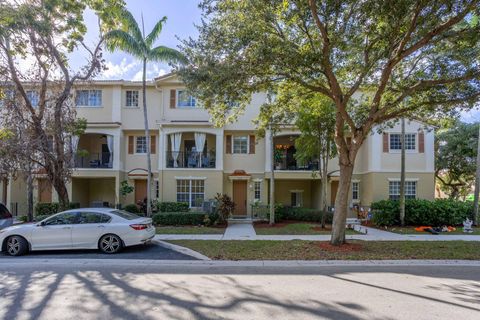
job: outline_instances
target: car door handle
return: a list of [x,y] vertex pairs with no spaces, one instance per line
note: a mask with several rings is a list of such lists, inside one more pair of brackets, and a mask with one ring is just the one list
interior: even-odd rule
[[71,229],[71,227],[64,227],[61,229]]
[[96,227],[98,228],[105,228],[105,226],[101,225],[99,226]]

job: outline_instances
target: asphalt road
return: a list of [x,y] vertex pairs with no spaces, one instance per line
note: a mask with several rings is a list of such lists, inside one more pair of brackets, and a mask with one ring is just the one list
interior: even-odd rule
[[206,262],[184,262],[180,266],[154,261],[114,260],[52,260],[43,262],[37,260],[0,260],[0,319],[226,319],[336,319],[380,319],[384,320],[393,319],[480,319],[480,266],[330,266],[252,267],[244,266],[187,265]]
[[73,250],[51,251],[33,251],[24,256],[16,257],[11,257],[4,253],[0,253],[0,259],[33,259],[31,258],[42,259],[130,259],[143,260],[147,259],[158,260],[195,260],[195,258],[163,247],[154,243],[150,243],[152,244],[135,246],[125,248],[120,252],[116,254],[105,254],[97,250]]

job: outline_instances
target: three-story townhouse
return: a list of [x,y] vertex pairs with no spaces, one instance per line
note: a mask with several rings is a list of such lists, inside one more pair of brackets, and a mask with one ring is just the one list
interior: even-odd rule
[[[295,158],[295,141],[300,133],[294,126],[286,126],[273,137],[274,149],[271,144],[270,131],[264,139],[258,136],[253,122],[266,98],[264,93],[254,94],[250,104],[237,121],[220,128],[214,127],[209,114],[195,98],[189,95],[180,79],[174,73],[156,78],[147,84],[148,118],[151,137],[152,168],[153,174],[152,198],[162,201],[188,202],[192,210],[201,210],[204,203],[214,198],[217,193],[226,193],[232,197],[236,205],[235,217],[251,218],[253,205],[268,204],[269,182],[271,175],[271,160],[275,163],[275,202],[288,206],[319,208],[320,178],[312,172],[319,169],[317,159],[301,162]],[[73,142],[75,153],[75,167],[68,187],[71,201],[79,203],[82,207],[101,206],[118,206],[143,201],[146,196],[146,142],[143,116],[141,82],[119,81],[97,81],[75,87],[76,116],[87,119],[87,128],[84,134]],[[399,198],[400,164],[400,125],[396,125],[379,133],[375,128],[362,147],[357,158],[350,192],[351,208],[367,207],[374,201]],[[416,121],[407,121],[406,132],[406,194],[407,198],[434,199],[434,129]],[[1,199],[15,212],[23,214],[26,197],[25,185],[20,179],[7,181],[3,179],[0,186]],[[332,159],[328,169],[327,204],[333,207],[338,186],[338,159]],[[51,202],[57,198],[48,181],[39,174],[35,183],[35,202]],[[120,184],[125,180],[134,187],[134,192],[126,196],[120,195]]]

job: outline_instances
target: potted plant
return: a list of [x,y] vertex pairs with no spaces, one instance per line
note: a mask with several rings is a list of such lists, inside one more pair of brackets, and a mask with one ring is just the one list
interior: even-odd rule
[[278,170],[282,169],[283,151],[282,149],[275,149],[274,155],[275,169]]

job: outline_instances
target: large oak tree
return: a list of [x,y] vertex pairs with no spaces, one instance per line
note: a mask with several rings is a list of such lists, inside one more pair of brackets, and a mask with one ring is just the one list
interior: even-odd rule
[[[101,34],[95,45],[91,46],[84,39],[87,32],[83,14],[88,10],[92,10],[97,14],[101,31],[106,31],[116,26],[116,18],[124,4],[123,0],[20,0],[0,3],[0,86],[4,94],[10,92],[5,111],[16,115],[27,127],[21,139],[28,139],[30,143],[32,160],[38,171],[45,173],[58,195],[61,208],[68,207],[69,198],[66,185],[70,178],[72,167],[72,136],[78,136],[85,122],[76,118],[74,103],[74,86],[79,83],[85,84],[104,69],[101,46],[103,42]],[[83,55],[86,61],[84,66],[76,69],[72,67],[70,59],[73,54]]]
[[345,223],[348,207],[348,195],[356,156],[364,141],[376,125],[403,117],[427,118],[440,114],[448,114],[462,108],[469,108],[477,101],[480,94],[480,76],[479,65],[480,47],[479,0],[454,1],[450,0],[368,0],[362,1],[266,0],[206,0],[201,4],[204,14],[198,38],[186,40],[183,48],[191,62],[181,73],[188,86],[205,104],[219,124],[235,118],[235,114],[242,111],[250,100],[252,93],[264,90],[273,90],[280,81],[291,81],[329,98],[335,105],[335,141],[339,155],[340,177],[333,224],[332,244],[342,244],[345,240]]

